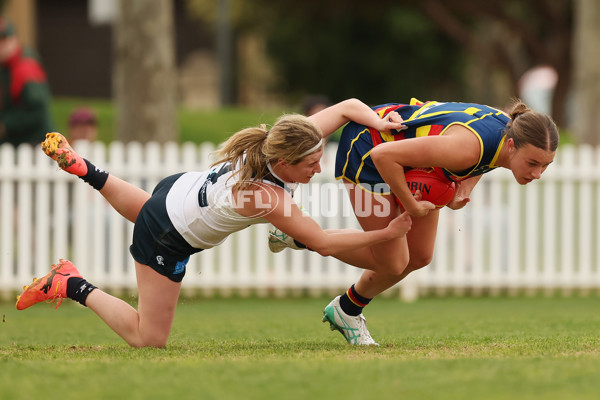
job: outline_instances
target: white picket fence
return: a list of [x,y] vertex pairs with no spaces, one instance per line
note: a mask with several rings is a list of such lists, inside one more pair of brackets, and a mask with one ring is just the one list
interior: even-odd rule
[[[485,176],[474,191],[471,203],[461,211],[442,209],[434,258],[430,265],[414,273],[386,293],[410,300],[425,292],[491,294],[530,291],[590,292],[600,288],[600,148],[566,146],[560,148],[557,158],[540,181],[522,187],[515,182],[510,171],[500,169]],[[136,284],[133,263],[128,251],[133,226],[111,209],[100,195],[78,179],[61,171],[41,150],[26,145],[16,148],[0,145],[0,293],[11,294],[30,282],[33,276],[43,276],[59,258],[71,259],[89,281],[105,289],[135,292]],[[268,224],[253,226],[230,237],[220,246],[192,256],[183,283],[184,291],[210,293],[330,294],[346,288],[360,277],[361,270],[312,252],[287,250],[277,254],[270,253],[267,244]],[[174,173],[207,168],[213,145],[137,143],[124,144],[115,142],[108,146],[80,142],[75,145],[80,153],[111,173],[150,191],[160,179]],[[323,172],[301,188],[295,199],[325,228],[358,227],[342,185],[333,179],[334,145],[328,145],[322,163]]]

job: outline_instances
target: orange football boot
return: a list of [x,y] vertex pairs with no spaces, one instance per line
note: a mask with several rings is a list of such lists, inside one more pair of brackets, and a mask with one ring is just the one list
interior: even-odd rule
[[40,302],[45,301],[51,303],[56,302],[56,309],[61,305],[63,298],[67,298],[67,280],[72,277],[82,277],[77,269],[70,261],[61,259],[58,264],[53,265],[51,270],[47,275],[40,279],[34,278],[33,283],[24,287],[24,292],[17,298],[16,309],[22,310]]
[[46,139],[42,142],[41,146],[45,154],[47,155],[57,162],[60,168],[72,174],[79,176],[83,176],[87,174],[87,166],[83,158],[76,153],[69,144],[66,138],[61,134],[57,132],[46,133]]

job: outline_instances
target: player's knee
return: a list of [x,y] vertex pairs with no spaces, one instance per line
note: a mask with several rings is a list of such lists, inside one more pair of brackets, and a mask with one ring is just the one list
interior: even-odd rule
[[400,278],[404,273],[407,267],[407,263],[402,262],[398,262],[391,265],[391,267],[389,270],[388,275],[389,275]]
[[404,272],[409,262],[408,255],[403,255],[401,254],[391,258],[387,257],[383,258],[377,260],[378,264],[376,271],[384,273],[392,277],[396,275],[399,279]]
[[154,335],[156,336],[146,338],[144,342],[144,347],[147,347],[162,348],[166,347],[168,339],[168,335]]
[[416,270],[424,267],[428,265],[432,262],[433,256],[433,254],[418,254],[414,255],[411,255],[410,262],[409,264],[411,268],[411,270]]
[[142,348],[147,347],[162,348],[166,347],[168,339],[168,333],[164,334],[160,332],[156,332],[151,334],[142,334],[135,340],[129,340],[128,343],[131,346],[135,348]]

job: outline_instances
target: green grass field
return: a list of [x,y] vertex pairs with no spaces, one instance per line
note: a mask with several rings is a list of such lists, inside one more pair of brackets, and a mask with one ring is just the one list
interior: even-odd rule
[[376,299],[366,313],[372,335],[382,346],[378,348],[358,348],[347,345],[341,335],[320,322],[321,310],[330,299],[236,299],[182,300],[178,308],[169,346],[165,349],[131,349],[91,312],[67,300],[57,311],[47,303],[17,313],[13,304],[1,303],[3,320],[0,324],[0,398],[4,400],[44,398],[79,399],[467,399],[600,399],[600,297],[583,298],[425,298],[410,304],[387,298]]

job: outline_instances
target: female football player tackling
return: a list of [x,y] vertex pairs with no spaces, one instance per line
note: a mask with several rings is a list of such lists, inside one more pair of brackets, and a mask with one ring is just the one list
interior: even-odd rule
[[[558,130],[551,118],[546,115],[534,112],[521,102],[516,102],[508,114],[484,105],[463,103],[423,102],[412,99],[410,105],[386,104],[373,108],[382,118],[405,125],[402,130],[391,133],[383,132],[366,124],[351,122],[343,129],[335,166],[336,178],[344,180],[357,218],[364,231],[382,229],[403,210],[395,201],[395,197],[401,202],[402,206],[413,218],[412,228],[407,235],[371,246],[371,253],[367,259],[363,250],[336,254],[336,258],[353,265],[366,269],[359,281],[350,287],[347,292],[335,298],[324,310],[323,322],[329,322],[331,329],[340,331],[349,343],[356,345],[377,345],[368,332],[362,310],[377,295],[403,279],[411,272],[428,265],[432,261],[439,213],[432,203],[413,198],[405,180],[405,172],[409,168],[430,168],[456,183],[456,193],[448,207],[456,210],[466,206],[471,192],[482,175],[498,167],[510,169],[518,183],[524,185],[539,178],[553,160],[558,144]],[[299,249],[304,247],[300,238],[296,242],[287,231],[270,231],[269,247],[276,252],[288,247]],[[387,215],[376,212],[382,209],[383,201],[391,212]]]
[[365,265],[376,265],[368,246],[405,236],[413,223],[407,213],[391,218],[383,228],[366,232],[352,229],[322,230],[316,222],[305,215],[294,203],[291,195],[297,183],[308,183],[314,174],[320,172],[320,161],[323,151],[323,139],[350,120],[384,131],[402,128],[402,123],[382,118],[360,101],[351,98],[312,116],[288,115],[281,117],[268,131],[265,126],[242,130],[231,137],[217,153],[219,159],[208,171],[182,173],[165,178],[155,188],[152,195],[98,168],[77,154],[59,133],[49,133],[42,145],[44,152],[57,161],[62,169],[78,176],[98,190],[123,217],[135,223],[132,243],[130,250],[135,262],[138,291],[138,309],[88,283],[71,262],[62,259],[43,279],[35,279],[17,300],[17,309],[21,310],[43,301],[70,298],[88,307],[132,347],[165,347],[170,332],[186,264],[190,255],[220,244],[227,236],[252,224],[269,222],[279,229],[297,238],[322,255],[334,255],[355,249],[353,253],[368,261]]

